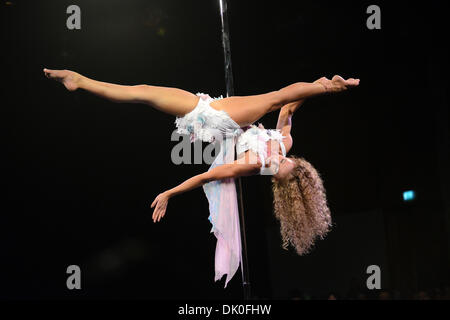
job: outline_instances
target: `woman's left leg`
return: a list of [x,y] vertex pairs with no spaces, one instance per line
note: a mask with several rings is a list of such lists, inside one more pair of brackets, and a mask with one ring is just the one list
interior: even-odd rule
[[193,110],[196,106],[200,98],[192,93],[178,88],[147,85],[123,85],[110,83],[94,80],[75,72],[68,70],[58,70],[44,69],[44,72],[47,77],[58,81],[64,84],[69,91],[73,91],[78,89],[82,89],[109,100],[118,103],[140,103],[149,105],[158,110],[176,116],[183,116]]

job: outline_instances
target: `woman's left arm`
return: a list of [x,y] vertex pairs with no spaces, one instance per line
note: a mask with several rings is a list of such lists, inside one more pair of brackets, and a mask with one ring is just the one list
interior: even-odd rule
[[286,137],[283,142],[286,149],[286,154],[292,148],[293,140],[291,134],[292,121],[292,117],[295,111],[303,104],[304,100],[300,100],[284,105],[280,110],[277,124],[276,128],[280,130],[282,135]]

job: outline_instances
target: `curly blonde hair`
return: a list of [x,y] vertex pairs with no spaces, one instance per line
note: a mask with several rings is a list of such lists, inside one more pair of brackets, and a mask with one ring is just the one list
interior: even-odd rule
[[291,173],[292,177],[281,180],[278,180],[272,177],[272,184],[274,211],[275,217],[280,221],[280,230],[283,243],[282,245],[283,249],[287,250],[290,243],[300,256],[309,252],[317,238],[323,239],[329,231],[331,227],[331,218],[329,208],[327,204],[326,193],[321,177],[315,168],[307,161],[302,157],[291,156],[290,159],[295,162],[295,167]]

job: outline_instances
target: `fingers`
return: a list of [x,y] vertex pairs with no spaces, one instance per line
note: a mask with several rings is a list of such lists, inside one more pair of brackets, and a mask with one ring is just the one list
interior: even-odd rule
[[160,207],[159,204],[157,204],[152,216],[153,222],[156,222],[156,220],[158,216]]
[[165,210],[160,210],[160,213],[158,215],[157,222],[159,222],[162,218],[164,216]]
[[153,218],[153,222],[155,223],[160,221],[161,219],[165,214],[165,209],[159,208],[157,209],[159,210],[155,212]]
[[155,209],[154,210],[152,217],[154,223],[159,222],[164,215],[165,215],[166,207],[158,202]]
[[158,198],[157,196],[151,205],[151,208],[153,208],[157,202]]
[[161,216],[161,209],[159,206],[158,213],[159,214],[157,214],[155,219],[157,223],[158,221],[159,223]]
[[154,209],[152,217],[154,223],[160,221],[162,217],[164,217],[166,211],[167,205],[167,200],[163,193],[158,195],[152,203],[150,207]]
[[157,214],[158,216],[159,206],[158,204],[159,200],[159,194],[154,200],[151,205],[151,208],[155,207],[156,204],[156,207],[153,212],[152,218],[154,223],[156,222]]
[[160,205],[159,212],[158,210],[157,222],[159,222],[165,214],[166,209],[166,205],[162,204],[164,205]]
[[156,207],[153,213],[153,214],[152,218],[154,223],[155,223],[159,213],[158,214],[159,210],[158,209],[160,208]]

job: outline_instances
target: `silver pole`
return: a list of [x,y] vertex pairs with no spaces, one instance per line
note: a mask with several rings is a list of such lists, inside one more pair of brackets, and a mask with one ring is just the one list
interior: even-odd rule
[[[222,43],[224,51],[225,75],[227,97],[234,96],[233,77],[231,61],[231,54],[230,43],[229,28],[227,10],[227,0],[219,0],[220,8],[222,31]],[[243,202],[242,185],[241,178],[238,178],[237,188],[237,192],[239,200],[240,224],[242,247],[241,266],[244,296],[244,300],[249,300],[251,296],[248,266],[247,247],[245,229],[244,207]]]

